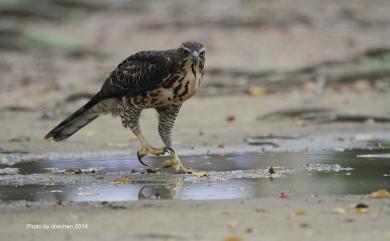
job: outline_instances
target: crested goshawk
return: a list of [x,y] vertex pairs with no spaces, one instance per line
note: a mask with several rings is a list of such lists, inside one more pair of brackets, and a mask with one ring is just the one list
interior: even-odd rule
[[[139,161],[143,164],[142,157],[148,154],[160,155],[166,152],[170,152],[170,159],[164,162],[164,167],[173,169],[177,173],[189,173],[193,171],[185,168],[172,146],[172,131],[175,120],[184,101],[193,96],[198,89],[204,73],[205,55],[205,46],[199,42],[190,41],[182,43],[177,49],[157,51],[141,51],[130,56],[117,66],[106,79],[100,91],[87,103],[58,125],[46,135],[45,139],[60,141],[69,137],[102,114],[110,113],[116,116],[120,116],[123,126],[129,128],[136,135],[142,147],[137,153]],[[158,130],[165,147],[161,148],[152,147],[143,136],[139,123],[140,114],[144,108],[154,108],[158,113]]]

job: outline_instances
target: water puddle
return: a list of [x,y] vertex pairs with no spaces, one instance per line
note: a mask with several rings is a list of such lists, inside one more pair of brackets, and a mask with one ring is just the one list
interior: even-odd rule
[[[186,175],[176,175],[165,173],[147,173],[138,163],[136,159],[128,157],[119,157],[95,159],[43,161],[18,163],[12,166],[0,165],[0,200],[7,201],[25,200],[30,201],[117,201],[147,199],[227,199],[277,196],[284,192],[289,195],[324,194],[366,194],[379,189],[390,188],[390,149],[374,150],[330,151],[308,152],[256,153],[242,153],[200,156],[192,156],[182,157],[185,165],[198,170],[209,172],[209,177],[197,177]],[[158,166],[163,157],[144,159],[149,163],[154,164],[154,168]],[[81,174],[68,174],[69,170],[81,170]],[[275,173],[270,174],[268,169],[272,166]]]

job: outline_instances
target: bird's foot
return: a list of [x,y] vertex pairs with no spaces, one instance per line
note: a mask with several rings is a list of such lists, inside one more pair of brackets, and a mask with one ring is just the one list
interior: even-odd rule
[[137,156],[140,163],[146,166],[147,166],[142,160],[143,157],[149,154],[156,155],[162,155],[166,152],[164,148],[156,148],[149,145],[143,145],[141,149],[138,151],[137,152]]
[[177,174],[190,174],[194,176],[208,176],[206,172],[199,172],[194,170],[190,168],[186,168],[184,167],[182,162],[178,157],[175,151],[171,148],[166,148],[170,153],[171,154],[171,158],[163,162],[162,168],[173,172]]
[[178,159],[172,158],[164,161],[162,166],[163,168],[164,169],[172,171],[175,173],[180,174],[192,174],[193,172],[193,170],[188,168],[185,168],[182,163],[180,159]]

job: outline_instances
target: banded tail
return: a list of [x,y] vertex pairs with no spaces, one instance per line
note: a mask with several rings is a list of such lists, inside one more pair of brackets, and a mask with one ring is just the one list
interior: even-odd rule
[[90,101],[80,108],[70,116],[60,123],[45,136],[45,139],[57,141],[61,141],[66,139],[88,124],[104,112],[99,110],[98,106],[100,101],[99,94],[96,94]]

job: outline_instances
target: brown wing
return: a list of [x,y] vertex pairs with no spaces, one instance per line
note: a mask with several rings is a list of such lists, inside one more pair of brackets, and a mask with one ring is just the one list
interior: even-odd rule
[[172,60],[169,56],[169,51],[143,51],[130,56],[126,59],[108,76],[99,93],[100,98],[103,99],[117,97],[142,95],[147,91],[151,90],[161,85],[166,80],[169,78],[174,64]]

